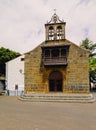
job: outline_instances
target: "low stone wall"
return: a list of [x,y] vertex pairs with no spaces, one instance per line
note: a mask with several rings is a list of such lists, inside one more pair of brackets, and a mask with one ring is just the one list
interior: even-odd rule
[[[63,92],[61,93],[89,93],[89,87],[86,85],[71,85],[67,86],[64,86],[63,88]],[[34,83],[36,84],[30,84],[30,85],[25,87],[25,93],[37,92],[48,93],[49,93],[49,88],[47,84],[42,84],[36,83],[38,84]]]
[[87,85],[69,85],[65,87],[64,88],[64,92],[67,93],[89,93],[89,86]]
[[25,93],[36,92],[47,92],[48,88],[47,84],[46,84],[41,83],[43,84],[39,83],[36,84],[35,82],[34,84],[30,84],[30,85],[25,87]]

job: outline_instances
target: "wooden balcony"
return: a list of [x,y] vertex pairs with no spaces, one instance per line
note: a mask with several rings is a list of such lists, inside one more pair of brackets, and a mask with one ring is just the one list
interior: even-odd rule
[[44,57],[43,60],[44,66],[66,66],[67,64],[67,57],[54,57],[50,58],[48,57]]

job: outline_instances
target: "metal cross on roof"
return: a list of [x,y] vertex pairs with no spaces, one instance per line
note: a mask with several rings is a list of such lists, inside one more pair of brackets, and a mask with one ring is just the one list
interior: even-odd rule
[[54,9],[54,10],[55,15],[57,10],[55,9]]

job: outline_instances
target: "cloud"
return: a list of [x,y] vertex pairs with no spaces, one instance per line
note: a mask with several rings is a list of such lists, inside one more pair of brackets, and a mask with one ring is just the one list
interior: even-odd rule
[[92,0],[79,0],[78,5],[84,4],[85,5],[89,4]]
[[9,48],[22,53],[26,52],[37,46],[39,44],[45,40],[45,31],[44,24],[52,18],[50,17],[54,14],[54,9],[57,9],[57,14],[59,15],[60,19],[65,19],[63,20],[67,23],[66,26],[66,38],[78,44],[85,38],[88,37],[91,41],[96,42],[96,24],[95,20],[96,12],[96,0],[66,0],[38,0],[0,0],[0,46],[5,46],[3,47]]

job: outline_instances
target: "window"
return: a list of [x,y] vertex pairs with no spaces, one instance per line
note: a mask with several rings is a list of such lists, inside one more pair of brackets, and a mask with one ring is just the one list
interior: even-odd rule
[[45,50],[45,55],[43,56],[47,57],[50,57],[50,50]]
[[21,58],[21,61],[24,61],[24,58]]
[[62,39],[62,28],[63,27],[59,26],[57,28],[57,39]]
[[66,53],[66,49],[61,49],[61,55],[62,57],[66,56],[67,52]]
[[52,26],[50,27],[49,28],[49,40],[54,40],[54,30]]
[[59,57],[59,49],[53,49],[52,52],[52,57]]

